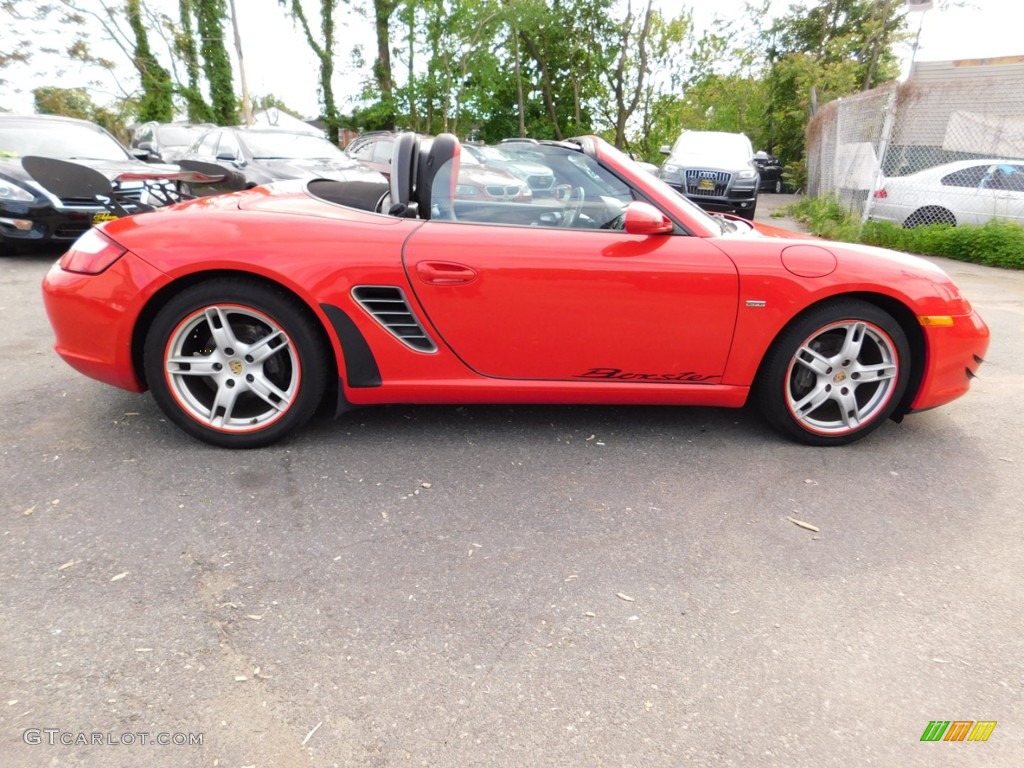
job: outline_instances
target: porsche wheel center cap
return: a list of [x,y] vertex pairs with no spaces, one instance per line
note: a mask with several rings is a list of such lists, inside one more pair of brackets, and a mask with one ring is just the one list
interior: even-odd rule
[[234,375],[241,375],[243,369],[243,365],[241,361],[237,359],[233,359],[228,364],[231,371]]
[[[841,370],[835,375],[834,380],[835,383],[839,384],[847,379],[847,373]],[[232,368],[234,371],[234,362],[232,362]]]

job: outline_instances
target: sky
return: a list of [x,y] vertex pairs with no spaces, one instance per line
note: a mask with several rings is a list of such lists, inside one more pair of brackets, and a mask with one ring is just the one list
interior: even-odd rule
[[[245,69],[250,93],[256,96],[272,94],[307,117],[318,115],[317,90],[317,62],[299,29],[284,14],[277,0],[235,0],[242,40]],[[930,61],[1024,55],[1024,36],[1020,35],[1019,15],[1022,0],[966,0],[970,7],[941,10],[939,0],[931,11],[910,13],[910,30],[921,29],[916,61]],[[10,82],[0,86],[0,105],[19,112],[32,112],[32,88],[58,82],[64,87],[88,86],[97,104],[109,101],[113,91],[90,83],[98,74],[69,61],[39,58],[30,66],[0,70],[0,74]],[[343,110],[351,106],[347,99],[358,94],[360,74],[351,66],[348,53],[355,42],[364,44],[368,59],[374,51],[373,32],[367,22],[353,14],[338,33],[341,40],[335,62],[341,76],[335,92]],[[743,15],[745,0],[656,0],[663,13],[673,13],[692,6],[698,26],[709,24],[713,16],[732,17]],[[175,16],[176,0],[146,0]],[[773,0],[772,13],[784,13],[791,0]],[[913,50],[909,43],[901,51],[906,75]],[[42,0],[21,0],[28,7]],[[129,67],[124,63],[118,67],[127,76]],[[0,42],[0,51],[9,43]],[[84,5],[91,0],[78,0]]]

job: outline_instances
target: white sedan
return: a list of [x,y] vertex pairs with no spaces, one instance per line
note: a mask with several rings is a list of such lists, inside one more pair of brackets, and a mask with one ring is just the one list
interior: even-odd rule
[[910,175],[886,178],[873,196],[869,218],[888,221],[909,228],[928,224],[945,223],[955,226],[965,224],[982,224],[993,219],[1009,220],[1024,224],[1024,160],[1010,161],[1003,159],[979,159],[955,162],[933,167]]

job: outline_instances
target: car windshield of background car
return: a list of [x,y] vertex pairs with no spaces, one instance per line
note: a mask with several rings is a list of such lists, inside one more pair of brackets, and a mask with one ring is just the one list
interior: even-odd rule
[[303,134],[275,133],[244,133],[244,140],[252,155],[256,160],[279,159],[326,159],[351,161],[340,149],[327,140],[315,136]]
[[134,159],[113,138],[106,134],[73,124],[57,125],[41,125],[35,122],[0,126],[0,155],[10,157],[22,157],[30,155],[62,159],[85,159],[122,161]]
[[199,128],[191,128],[179,126],[161,126],[157,131],[159,142],[162,146],[169,147],[186,147],[190,145],[202,134],[205,129]]
[[748,140],[739,134],[691,132],[693,133],[683,133],[677,141],[672,151],[673,159],[690,158],[700,161],[706,162],[722,157],[747,159],[751,157],[751,153]]

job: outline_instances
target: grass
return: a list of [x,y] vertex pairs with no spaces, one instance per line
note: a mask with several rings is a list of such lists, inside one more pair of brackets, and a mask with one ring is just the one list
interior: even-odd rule
[[804,198],[788,208],[788,213],[804,223],[812,233],[829,239],[869,244],[911,253],[944,257],[967,262],[1011,269],[1024,269],[1024,227],[1016,223],[994,220],[979,226],[966,225],[955,227],[945,224],[935,224],[906,229],[888,222],[870,221],[863,223],[833,197],[815,198]]

